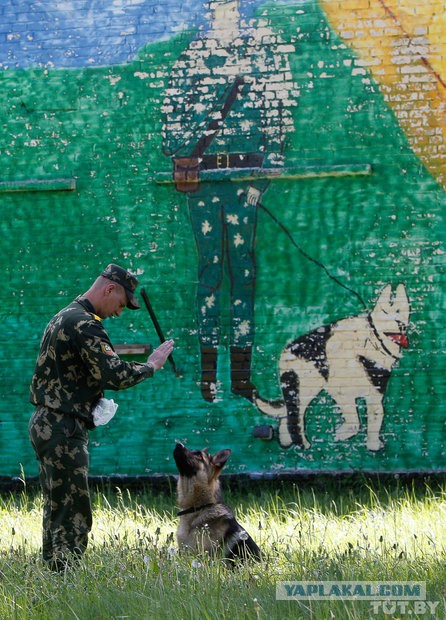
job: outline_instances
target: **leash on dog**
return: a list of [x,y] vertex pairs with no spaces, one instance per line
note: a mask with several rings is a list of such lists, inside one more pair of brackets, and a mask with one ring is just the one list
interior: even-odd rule
[[297,243],[289,231],[281,221],[262,203],[258,202],[257,206],[265,212],[282,230],[287,236],[291,242],[304,257],[313,263],[325,272],[327,276],[337,284],[355,296],[366,310],[367,307],[364,301],[357,291],[349,287],[334,276],[330,272],[324,265],[315,259],[302,249]]
[[[148,297],[144,288],[140,290],[141,297],[142,297],[150,316],[161,343],[166,340],[163,333],[153,309]],[[169,361],[176,376],[181,376],[175,364],[172,354],[170,354],[168,358]]]

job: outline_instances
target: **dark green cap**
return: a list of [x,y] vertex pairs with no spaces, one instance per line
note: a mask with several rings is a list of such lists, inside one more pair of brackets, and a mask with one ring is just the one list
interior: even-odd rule
[[127,307],[133,310],[139,309],[140,305],[134,294],[138,283],[137,278],[128,271],[114,263],[108,265],[101,275],[101,276],[110,280],[111,281],[121,285],[125,290],[128,302]]

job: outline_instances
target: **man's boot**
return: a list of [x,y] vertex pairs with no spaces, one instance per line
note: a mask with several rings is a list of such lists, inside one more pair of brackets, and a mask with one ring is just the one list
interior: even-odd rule
[[209,402],[213,402],[216,394],[216,384],[217,380],[216,376],[217,370],[217,348],[211,347],[201,347],[201,391],[203,399]]
[[252,402],[254,399],[255,386],[251,382],[250,378],[251,372],[252,347],[231,347],[230,351],[231,369],[231,391],[235,394],[244,397]]

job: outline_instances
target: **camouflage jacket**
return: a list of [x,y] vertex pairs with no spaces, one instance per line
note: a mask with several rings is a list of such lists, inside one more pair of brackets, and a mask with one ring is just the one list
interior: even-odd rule
[[134,362],[125,362],[117,355],[99,317],[95,315],[93,305],[86,298],[79,297],[53,317],[46,328],[41,342],[41,346],[30,388],[31,396],[30,401],[35,405],[43,405],[57,411],[74,415],[84,420],[88,428],[94,428],[91,412],[105,389],[118,390],[129,388],[154,375],[151,365]]

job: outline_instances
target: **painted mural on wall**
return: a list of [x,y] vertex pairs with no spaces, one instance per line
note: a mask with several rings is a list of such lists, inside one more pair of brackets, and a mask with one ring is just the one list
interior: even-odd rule
[[345,441],[358,434],[360,427],[357,400],[364,399],[367,409],[367,428],[366,433],[368,450],[375,451],[383,448],[380,433],[384,414],[383,399],[393,366],[401,356],[403,348],[408,348],[407,330],[409,326],[410,304],[403,284],[399,284],[394,293],[388,284],[381,292],[374,308],[364,316],[353,316],[319,328],[289,343],[281,354],[279,362],[280,378],[283,400],[272,402],[256,397],[255,402],[263,413],[280,420],[278,436],[281,446],[286,448],[293,444],[308,450],[311,446],[305,434],[305,414],[314,399],[323,391],[327,392],[338,405],[342,421],[335,431],[335,441]]
[[[34,475],[37,470],[25,431],[29,417],[28,386],[38,349],[38,340],[49,317],[82,291],[102,266],[114,260],[131,268],[146,289],[166,336],[175,338],[177,373],[166,367],[153,383],[114,395],[123,414],[90,435],[91,473],[141,475],[176,472],[170,457],[176,439],[193,447],[232,448],[232,472],[444,469],[445,441],[444,393],[445,339],[441,328],[444,305],[445,105],[443,37],[446,13],[439,0],[420,10],[411,0],[369,2],[361,8],[330,1],[190,0],[186,8],[171,0],[157,6],[145,0],[130,3],[78,2],[75,6],[23,0],[5,8],[5,37],[0,45],[4,130],[0,139],[2,231],[6,294],[2,314],[0,381],[2,387],[0,475]],[[115,344],[156,343],[157,335],[149,315],[142,310],[106,326]],[[33,31],[22,30],[21,14],[34,13]]]
[[[435,0],[422,6],[412,0],[372,0],[365,11],[351,11],[346,3],[337,4],[328,0],[323,0],[322,5],[331,23],[343,39],[357,51],[362,61],[362,66],[368,69],[378,84],[387,102],[394,112],[414,151],[442,186],[446,186],[445,168],[446,108],[446,66],[445,55],[446,45],[444,36],[446,25],[444,6],[441,0]],[[381,37],[379,46],[370,45],[377,35]]]
[[[283,166],[284,136],[294,127],[289,108],[296,104],[297,88],[292,82],[288,55],[295,47],[285,45],[266,23],[241,23],[238,0],[215,0],[209,4],[210,28],[194,39],[173,66],[164,104],[165,116],[163,153],[173,159],[175,186],[177,190],[186,193],[192,228],[198,252],[196,306],[201,365],[201,391],[204,399],[212,403],[217,394],[217,358],[221,335],[221,292],[226,259],[229,277],[230,349],[231,391],[252,401],[255,387],[251,380],[252,351],[254,343],[254,315],[256,278],[255,245],[258,204],[267,188],[271,175]],[[204,171],[211,173],[202,180]]]

